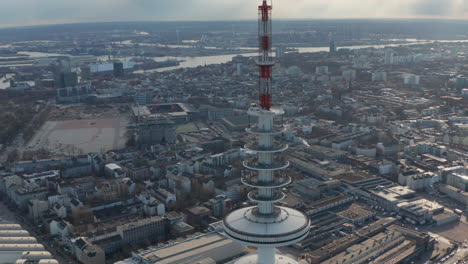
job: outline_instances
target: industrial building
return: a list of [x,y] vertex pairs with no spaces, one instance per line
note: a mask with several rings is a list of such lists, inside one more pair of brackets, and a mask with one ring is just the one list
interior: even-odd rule
[[321,263],[324,264],[357,264],[370,263],[374,264],[381,263],[402,263],[413,259],[430,247],[430,235],[413,231],[396,225],[392,225],[386,229],[386,231],[377,234],[360,243],[351,246],[341,253]]
[[433,221],[432,217],[435,215],[440,214],[444,212],[444,207],[436,202],[417,197],[415,191],[412,190],[405,186],[396,186],[388,188],[377,188],[371,191],[371,199],[387,210],[395,212],[402,217],[420,224],[424,224]]
[[325,197],[316,201],[312,202],[308,204],[308,209],[307,214],[310,216],[325,211],[341,206],[348,204],[349,204],[355,199],[352,195],[344,193],[340,193],[338,194],[333,196]]
[[304,255],[303,258],[307,260],[309,264],[313,264],[320,263],[336,255],[350,247],[355,244],[366,240],[366,237],[370,237],[375,235],[383,231],[398,220],[394,218],[383,218],[365,227],[360,229],[353,233],[334,240],[328,241],[322,240],[320,244],[312,251]]
[[223,263],[230,260],[245,254],[245,250],[244,247],[228,238],[221,233],[215,232],[194,236],[187,239],[172,243],[165,246],[156,247],[135,252],[131,258],[115,263],[116,264],[175,264],[198,263],[202,264],[215,263]]
[[38,243],[36,238],[30,236],[26,230],[23,230],[21,226],[17,224],[0,224],[0,263],[39,263],[39,261],[55,261],[50,253],[46,251],[43,245]]

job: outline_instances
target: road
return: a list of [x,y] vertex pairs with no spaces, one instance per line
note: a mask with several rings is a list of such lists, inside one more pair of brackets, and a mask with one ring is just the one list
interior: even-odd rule
[[[468,249],[466,248],[460,248],[456,250],[454,255],[445,261],[444,264],[460,264],[464,262],[460,262],[458,261],[467,260],[468,254]],[[465,262],[468,263],[468,261]]]

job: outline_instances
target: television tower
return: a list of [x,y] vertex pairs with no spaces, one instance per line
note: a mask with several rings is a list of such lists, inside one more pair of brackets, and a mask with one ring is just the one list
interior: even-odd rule
[[274,124],[275,118],[285,114],[282,109],[272,107],[272,68],[274,63],[271,57],[272,32],[271,19],[272,6],[264,0],[258,8],[259,16],[259,55],[257,63],[260,71],[259,88],[259,96],[260,106],[253,106],[248,111],[249,115],[258,117],[258,124],[247,129],[247,132],[258,136],[258,142],[246,145],[245,148],[255,154],[255,158],[244,161],[243,165],[249,172],[241,179],[243,184],[256,189],[248,193],[248,198],[258,205],[243,208],[230,212],[224,219],[224,229],[227,236],[236,241],[249,246],[257,247],[257,253],[240,258],[235,264],[293,264],[298,263],[291,258],[275,254],[275,248],[294,244],[302,240],[308,235],[310,222],[309,217],[300,211],[285,207],[277,206],[276,203],[284,199],[285,195],[280,189],[291,183],[291,178],[281,171],[289,166],[289,162],[279,156],[288,148],[288,145],[275,143],[275,136],[283,133],[285,129]]

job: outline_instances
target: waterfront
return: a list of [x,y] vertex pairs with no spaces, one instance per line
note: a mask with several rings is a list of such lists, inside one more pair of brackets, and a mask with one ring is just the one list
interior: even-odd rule
[[[223,55],[203,56],[173,56],[151,57],[154,61],[159,62],[176,59],[182,61],[180,65],[147,70],[140,70],[134,72],[138,74],[154,72],[161,72],[184,68],[192,68],[200,66],[225,63],[231,61],[233,57],[240,55],[245,56],[255,56],[258,54],[253,52],[251,53],[239,53]],[[349,49],[353,50],[360,49],[373,48],[380,49],[388,47],[393,47],[426,44],[438,42],[443,43],[468,42],[468,40],[422,40],[416,41],[405,43],[382,44],[368,45],[342,46],[337,47],[340,49]],[[55,53],[20,51],[19,54],[30,56],[27,58],[39,58],[59,56],[71,56],[71,55]],[[293,47],[300,53],[327,52],[329,47]],[[116,59],[127,60],[131,60],[135,56],[125,56],[121,57],[116,57]],[[109,56],[96,56],[98,61],[104,61],[108,60]],[[171,45],[149,44],[142,44],[144,45],[175,46],[179,48],[185,45]],[[20,64],[16,65],[0,65],[0,67],[15,66],[21,66],[24,64]],[[253,49],[250,47],[240,47],[240,49]],[[131,44],[127,42],[126,44]]]
[[[176,57],[172,56],[160,57],[152,58],[156,61],[164,61],[168,59],[174,59],[183,60],[179,66],[166,67],[144,71],[137,71],[134,73],[155,72],[160,72],[172,70],[182,68],[203,66],[204,65],[216,64],[225,63],[231,61],[233,57],[240,55],[243,56],[256,56],[258,53],[242,53],[238,54],[221,55],[213,56],[185,57]],[[379,49],[389,47],[393,47],[413,45],[422,44],[429,44],[437,41],[418,41],[414,42],[393,44],[369,45],[343,46],[339,47],[340,48],[350,49],[354,50],[359,49],[374,48]],[[297,52],[302,53],[325,52],[329,50],[329,47],[297,47]],[[445,40],[441,40],[437,42],[441,42],[447,43],[454,42],[468,42],[468,40],[459,40],[455,41]],[[247,49],[247,47],[241,47],[241,49]]]

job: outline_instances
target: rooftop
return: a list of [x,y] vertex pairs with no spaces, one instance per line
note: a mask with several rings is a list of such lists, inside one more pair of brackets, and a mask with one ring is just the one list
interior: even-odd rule
[[[217,249],[225,251],[224,257],[228,257],[233,254],[236,255],[241,254],[245,251],[242,246],[235,242],[218,233],[214,232],[191,238],[179,243],[175,243],[170,245],[152,249],[138,253],[138,258],[146,259],[150,263],[166,264],[187,263],[183,262],[192,259],[195,261],[200,261],[208,257],[214,257],[207,253]],[[130,258],[128,261],[118,262],[121,264],[140,263]]]
[[158,216],[152,216],[154,217],[146,218],[142,219],[135,222],[132,222],[119,226],[122,230],[137,228],[142,226],[156,222],[162,221],[164,219]]
[[197,206],[189,208],[188,207],[187,211],[194,215],[199,215],[201,214],[210,212],[210,209],[207,208],[203,206]]
[[356,204],[351,204],[351,206],[345,210],[341,212],[338,213],[338,215],[351,220],[358,220],[365,217],[369,216],[373,214],[374,213],[370,211],[365,209],[362,207]]
[[378,189],[371,191],[376,195],[381,196],[387,200],[395,202],[405,197],[415,196],[415,191],[412,190],[407,187],[403,186],[393,186],[395,187],[383,188]]

